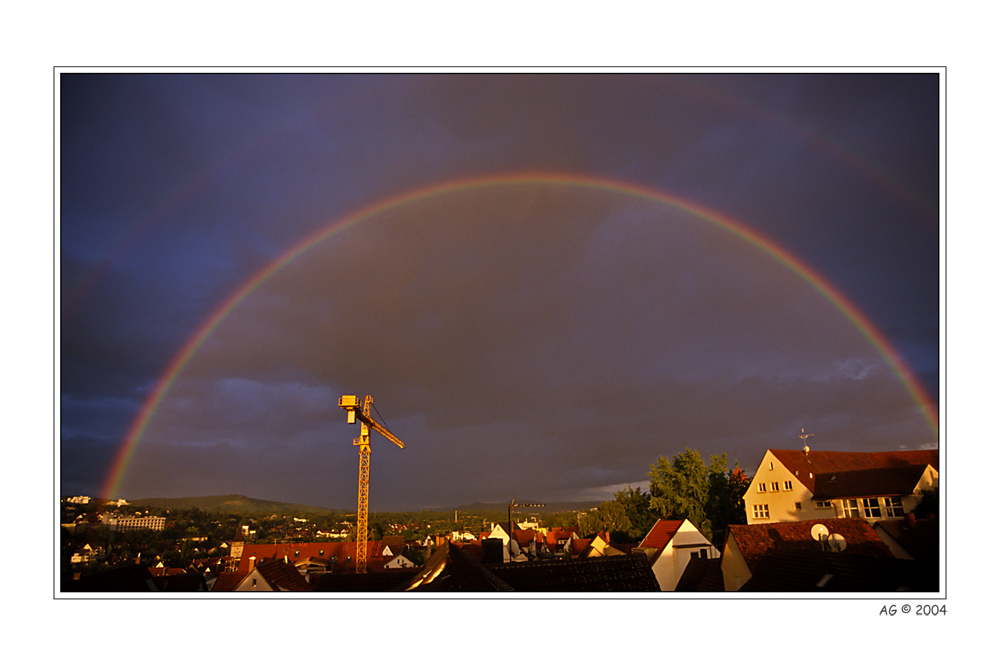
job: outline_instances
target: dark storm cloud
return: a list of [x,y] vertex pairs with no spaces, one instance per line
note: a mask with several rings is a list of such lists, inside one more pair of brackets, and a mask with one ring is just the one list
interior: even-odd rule
[[[918,447],[932,437],[899,381],[869,342],[806,281],[741,240],[665,205],[583,188],[534,185],[453,192],[386,212],[340,232],[288,264],[230,313],[184,369],[152,420],[122,486],[132,496],[237,493],[350,508],[357,481],[356,433],[335,405],[340,393],[369,393],[407,449],[375,442],[371,493],[387,506],[443,505],[524,496],[558,499],[641,479],[655,458],[690,446],[708,453],[728,451],[752,467],[767,447],[792,447],[803,424],[832,448],[885,448],[890,441]],[[937,236],[887,182],[936,201],[937,98],[934,77],[720,76],[209,76],[69,76],[62,99],[62,473],[66,492],[95,492],[101,478],[81,463],[84,441],[118,441],[169,361],[229,294],[303,237],[368,203],[435,182],[508,170],[548,169],[619,178],[664,189],[744,221],[799,254],[865,310],[925,377],[937,376]]]

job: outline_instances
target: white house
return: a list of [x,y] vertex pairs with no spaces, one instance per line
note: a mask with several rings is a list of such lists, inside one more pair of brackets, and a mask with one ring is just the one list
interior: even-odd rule
[[640,551],[645,553],[650,561],[655,577],[662,591],[674,591],[691,558],[719,558],[719,552],[703,534],[688,520],[658,520],[634,552]]
[[384,566],[386,569],[409,568],[415,568],[416,566],[414,563],[402,554],[399,554],[385,562]]
[[503,543],[503,562],[515,561],[520,562],[527,561],[537,556],[536,533],[532,530],[513,529],[513,540],[508,532],[508,525],[503,523],[494,523],[490,532],[483,535],[483,539],[500,539]]
[[938,488],[938,450],[907,450],[880,452],[813,451],[806,447],[801,450],[768,449],[743,497],[748,524],[843,518],[863,518],[871,522],[887,519],[902,519],[905,513],[911,513],[919,502],[921,491]]
[[247,574],[243,578],[232,590],[238,592],[250,591],[263,592],[305,592],[312,591],[313,587],[309,584],[295,566],[282,559],[267,561],[260,564]]

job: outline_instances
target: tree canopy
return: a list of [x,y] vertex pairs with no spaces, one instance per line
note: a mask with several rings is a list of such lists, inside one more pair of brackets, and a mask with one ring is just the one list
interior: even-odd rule
[[742,509],[742,497],[750,481],[738,466],[734,470],[729,468],[727,455],[712,454],[707,466],[698,451],[689,449],[670,458],[660,456],[655,464],[650,466],[650,508],[657,517],[665,519],[688,519],[704,534],[715,542],[721,541],[729,524],[745,524],[745,514]]
[[650,495],[640,489],[629,486],[616,492],[614,499],[603,503],[596,509],[581,516],[579,526],[582,534],[589,536],[601,531],[606,531],[613,542],[624,543],[638,542],[648,533],[656,519],[650,508]]

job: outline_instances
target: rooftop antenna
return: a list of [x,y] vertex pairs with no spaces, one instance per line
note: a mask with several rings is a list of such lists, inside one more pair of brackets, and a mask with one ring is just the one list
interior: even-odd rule
[[803,442],[803,449],[805,453],[809,453],[809,448],[806,442],[807,438],[814,436],[814,434],[806,434],[803,426],[799,437]]

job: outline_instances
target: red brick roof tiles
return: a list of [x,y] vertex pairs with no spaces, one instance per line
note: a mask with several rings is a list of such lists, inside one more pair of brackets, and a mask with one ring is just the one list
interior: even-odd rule
[[535,530],[530,529],[528,530],[514,529],[514,535],[515,541],[521,546],[526,546],[535,541],[535,537],[536,535]]
[[812,538],[811,532],[813,525],[822,524],[828,528],[830,534],[840,534],[847,541],[846,553],[878,557],[891,557],[891,553],[869,523],[861,519],[818,519],[794,522],[767,523],[750,525],[730,525],[730,535],[735,541],[745,561],[752,572],[763,557],[771,550],[817,552],[822,550],[821,544]]
[[571,557],[576,557],[586,552],[590,547],[592,540],[593,539],[583,538],[570,539],[570,546],[569,551]]
[[[314,558],[331,560],[331,568],[334,572],[341,571],[353,571],[355,566],[357,551],[355,542],[314,542],[309,543],[248,544],[244,548],[240,565],[238,570],[245,575],[251,570],[250,563],[252,557],[258,567],[262,561],[283,560],[287,557],[289,563],[293,564]],[[368,542],[368,571],[380,570],[383,566],[382,542]]]
[[682,520],[658,520],[644,539],[640,544],[639,548],[654,548],[658,551],[662,550],[674,536],[684,521]]
[[930,465],[939,470],[939,451],[935,449],[931,450],[905,450],[877,452],[815,451],[770,449],[770,452],[812,492],[816,492],[815,479],[816,475],[853,471],[897,468]]
[[917,465],[875,469],[853,470],[815,474],[814,483],[814,499],[821,500],[881,496],[904,496],[913,494],[928,465]]
[[212,592],[230,592],[234,591],[238,584],[245,578],[246,574],[237,572],[224,572],[219,574],[211,589]]
[[272,587],[283,591],[298,592],[314,591],[312,587],[303,577],[293,565],[282,560],[272,560],[259,565],[256,570]]

